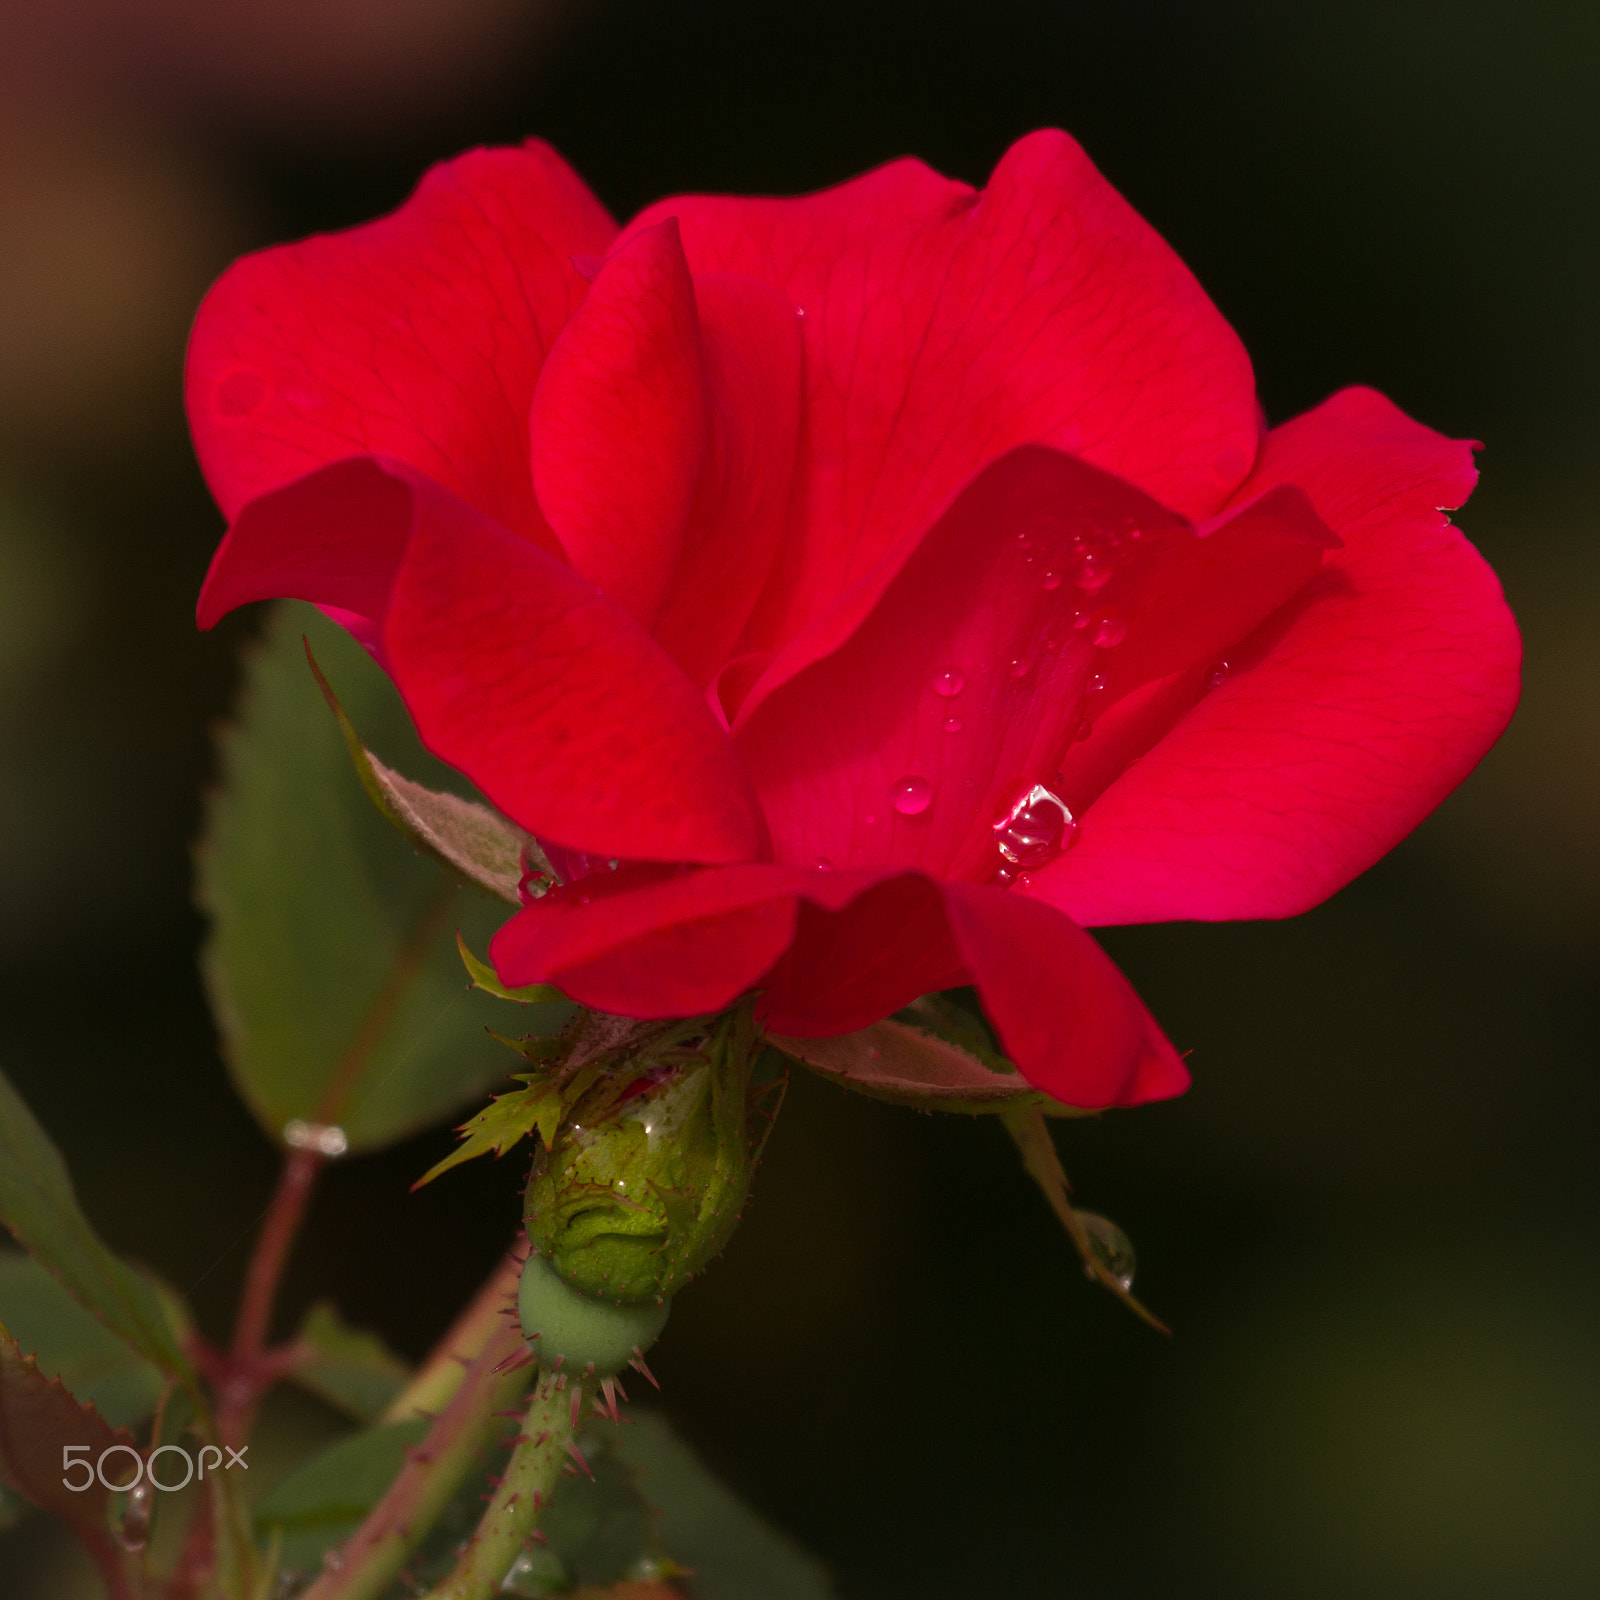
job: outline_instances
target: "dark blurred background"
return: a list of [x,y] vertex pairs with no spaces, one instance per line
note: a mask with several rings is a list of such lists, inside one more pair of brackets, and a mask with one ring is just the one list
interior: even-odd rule
[[[1600,547],[1600,393],[1600,9],[1582,0],[1050,0],[1050,4],[587,0],[14,0],[0,14],[0,1059],[68,1153],[90,1213],[115,1245],[159,1266],[221,1331],[276,1160],[227,1087],[195,976],[188,852],[248,617],[200,637],[191,604],[220,525],[190,456],[179,403],[183,336],[205,285],[239,251],[374,216],[399,202],[427,163],[477,142],[549,137],[619,215],[672,190],[804,191],[908,152],[975,183],[1022,131],[1061,124],[1183,255],[1249,346],[1274,421],[1364,381],[1439,430],[1486,440],[1481,488],[1459,520],[1500,571],[1528,638],[1526,703],[1507,737],[1463,790],[1394,855],[1324,908],[1293,923],[1119,930],[1105,939],[1194,1064],[1196,1087],[1180,1102],[1065,1127],[1060,1143],[1083,1202],[1120,1220],[1140,1247],[1140,1290],[1177,1330],[1163,1340],[1091,1287],[994,1126],[903,1113],[797,1082],[744,1227],[721,1264],[681,1300],[657,1364],[670,1414],[723,1474],[833,1565],[849,1600],[1155,1596],[1553,1600],[1600,1594],[1600,1186],[1596,1183],[1595,960],[1600,929]],[[332,1170],[286,1292],[286,1315],[324,1294],[418,1355],[492,1261],[515,1218],[518,1163],[468,1169],[412,1199],[407,1183],[450,1144],[446,1131]],[[0,1539],[0,1591],[32,1600],[93,1593],[74,1557],[36,1523]]]

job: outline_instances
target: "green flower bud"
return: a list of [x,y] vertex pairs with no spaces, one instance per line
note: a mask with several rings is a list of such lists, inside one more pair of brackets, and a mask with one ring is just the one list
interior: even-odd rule
[[669,1025],[631,1043],[570,1109],[551,1143],[537,1155],[525,1196],[525,1223],[535,1256],[544,1258],[561,1280],[580,1293],[619,1306],[663,1303],[722,1249],[736,1224],[771,1116],[761,1104],[768,1092],[750,1081],[761,1047],[748,1004],[716,1017]]
[[670,1314],[667,1302],[618,1306],[599,1302],[570,1288],[542,1258],[531,1255],[524,1265],[519,1287],[518,1306],[523,1331],[542,1362],[581,1373],[592,1367],[594,1375],[601,1378],[617,1375],[633,1358],[653,1345]]

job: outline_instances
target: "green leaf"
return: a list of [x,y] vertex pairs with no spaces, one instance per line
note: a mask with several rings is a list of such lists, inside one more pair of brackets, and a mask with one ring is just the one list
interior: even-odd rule
[[672,1559],[693,1571],[693,1591],[698,1600],[831,1600],[835,1592],[824,1567],[715,1478],[659,1414],[634,1410],[628,1426],[616,1431],[614,1449],[620,1460],[633,1469],[640,1492],[661,1515],[661,1538]]
[[348,1326],[331,1305],[321,1304],[308,1311],[294,1341],[301,1353],[290,1373],[294,1382],[359,1421],[370,1423],[382,1414],[408,1381],[412,1371],[407,1363],[388,1349],[377,1336]]
[[[112,1482],[126,1481],[133,1473],[132,1436],[112,1427],[92,1406],[79,1403],[59,1382],[46,1376],[21,1350],[7,1329],[0,1325],[0,1471],[9,1490],[69,1525],[103,1567],[126,1571],[126,1563],[108,1530],[112,1495],[93,1474],[105,1450],[122,1446],[105,1464]],[[88,1474],[81,1490],[70,1487],[84,1478]]]
[[[462,1142],[451,1154],[436,1164],[412,1187],[419,1188],[457,1165],[486,1154],[502,1156],[523,1138],[536,1131],[548,1149],[553,1143],[564,1114],[566,1098],[559,1084],[535,1081],[524,1088],[497,1097],[461,1127]],[[525,1080],[528,1075],[516,1075]]]
[[80,1208],[65,1164],[56,1148],[8,1080],[0,1072],[0,1220],[32,1255],[51,1271],[70,1295],[115,1333],[164,1370],[192,1384],[194,1378],[160,1298],[149,1282],[117,1259],[101,1241]]
[[288,1571],[316,1569],[325,1551],[343,1542],[374,1507],[404,1466],[407,1450],[420,1444],[431,1426],[425,1417],[370,1428],[335,1443],[278,1484],[255,1508],[256,1535],[265,1541],[277,1533],[282,1539],[279,1555],[281,1567]]
[[222,737],[223,786],[211,799],[199,859],[198,899],[212,920],[201,962],[234,1080],[257,1118],[275,1140],[291,1119],[342,1126],[354,1151],[378,1148],[449,1115],[504,1074],[504,1054],[484,1031],[500,1010],[495,1000],[471,990],[463,978],[453,938],[458,928],[480,947],[506,915],[504,906],[460,885],[433,861],[407,848],[364,793],[340,731],[308,667],[302,636],[309,641],[348,711],[377,748],[442,790],[462,790],[463,780],[422,751],[403,706],[388,679],[348,635],[310,606],[287,601],[273,611],[263,641],[249,659],[236,723]]
[[33,1356],[42,1374],[58,1379],[77,1400],[93,1404],[112,1426],[132,1426],[155,1412],[164,1384],[162,1372],[76,1302],[44,1266],[24,1254],[0,1251],[0,1317],[22,1350]]

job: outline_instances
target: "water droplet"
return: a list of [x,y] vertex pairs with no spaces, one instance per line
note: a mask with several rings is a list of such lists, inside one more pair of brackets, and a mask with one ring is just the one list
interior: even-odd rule
[[1035,784],[1022,793],[1004,815],[993,824],[997,847],[1007,862],[1019,867],[1040,867],[1058,856],[1076,833],[1077,825],[1064,801],[1041,784]]
[[1111,1220],[1092,1212],[1078,1210],[1076,1214],[1083,1225],[1096,1260],[1125,1293],[1131,1289],[1136,1272],[1136,1259],[1133,1247],[1126,1234]]
[[1026,872],[1019,872],[1016,878],[1015,883],[1016,887],[1026,890],[1032,887],[1033,881],[1032,876]]
[[961,720],[957,717],[951,716],[942,722],[942,728],[945,733],[952,734],[959,732],[962,726]]
[[1046,571],[1043,580],[1043,587],[1047,590],[1055,590],[1061,585],[1062,579],[1061,575],[1054,571]]
[[908,775],[899,780],[890,788],[891,801],[896,811],[903,816],[914,816],[925,812],[933,801],[933,787],[926,778],[915,775]]
[[1085,685],[1085,694],[1091,694],[1103,692],[1107,684],[1106,675],[1096,672],[1090,676]]
[[1016,535],[1016,541],[1020,547],[1026,549],[1031,546],[1032,540],[1029,534],[1024,531],[1019,531]]
[[550,891],[558,881],[552,873],[524,859],[518,883],[518,896],[524,906],[530,905]]
[[315,1123],[300,1119],[291,1119],[285,1126],[283,1132],[284,1143],[291,1148],[312,1151],[329,1158],[336,1158],[345,1154],[349,1148],[347,1133],[340,1126]]
[[1086,629],[1092,619],[1090,613],[1084,610],[1078,610],[1073,613],[1070,625],[1076,630]]
[[1073,731],[1072,736],[1072,742],[1080,742],[1088,739],[1093,731],[1093,726],[1088,718],[1083,718],[1078,721]]
[[996,886],[1005,887],[1011,885],[1016,879],[1016,871],[1012,866],[1002,865],[996,872],[992,881]]
[[1095,646],[1103,648],[1111,648],[1121,643],[1127,635],[1127,623],[1119,618],[1109,614],[1102,617],[1097,624],[1093,639]]
[[827,872],[835,870],[834,864],[827,856],[819,856],[814,860],[813,867],[815,871]]
[[1207,688],[1214,689],[1219,687],[1227,681],[1231,672],[1231,665],[1224,659],[1212,666],[1205,676],[1205,683]]
[[1079,587],[1092,593],[1104,587],[1114,574],[1110,561],[1090,551],[1079,560],[1073,574],[1073,581]]
[[1018,657],[1012,660],[1009,665],[1009,675],[1015,679],[1026,676],[1031,667],[1027,659]]
[[932,686],[935,693],[946,698],[953,697],[961,693],[965,686],[965,678],[959,669],[952,666],[941,670],[932,680]]
[[147,1547],[153,1508],[153,1495],[151,1483],[142,1480],[128,1492],[123,1513],[117,1528],[117,1540],[122,1549],[130,1554],[140,1554]]

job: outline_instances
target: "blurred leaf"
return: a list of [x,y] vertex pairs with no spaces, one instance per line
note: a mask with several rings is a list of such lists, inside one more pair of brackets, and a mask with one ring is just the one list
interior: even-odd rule
[[261,645],[249,656],[236,724],[222,735],[223,788],[211,798],[199,861],[198,899],[212,921],[201,963],[235,1083],[274,1140],[292,1118],[344,1127],[351,1150],[375,1149],[443,1118],[505,1074],[505,1052],[483,1031],[500,1007],[465,983],[454,944],[455,929],[483,942],[505,916],[505,907],[455,883],[435,862],[408,850],[363,792],[340,733],[308,668],[302,636],[309,641],[352,717],[375,744],[442,789],[464,787],[461,779],[422,751],[403,706],[385,675],[347,634],[310,606],[288,601],[274,610]]
[[[109,1531],[110,1493],[94,1474],[103,1452],[114,1446],[134,1447],[134,1440],[125,1430],[114,1430],[92,1406],[79,1403],[59,1382],[44,1375],[31,1358],[25,1356],[8,1331],[0,1325],[0,1471],[8,1488],[69,1525],[102,1565],[120,1565],[120,1555]],[[105,1467],[114,1483],[133,1477],[133,1458],[119,1450]],[[68,1485],[80,1482],[85,1486],[76,1491]]]
[[4,1482],[0,1480],[0,1535],[21,1521],[35,1508],[19,1494],[15,1492]]
[[577,1441],[590,1465],[590,1473],[561,1477],[540,1522],[550,1552],[560,1560],[569,1580],[588,1585],[610,1585],[628,1576],[651,1550],[655,1534],[650,1507],[637,1485],[635,1472],[610,1448],[587,1436]]
[[452,793],[432,790],[390,769],[365,745],[321,668],[308,641],[305,649],[312,673],[341,732],[360,781],[381,813],[415,845],[472,884],[517,908],[523,904],[521,886],[531,872],[552,883],[555,876],[535,839],[490,807]]
[[303,1321],[294,1342],[305,1352],[290,1373],[295,1383],[361,1422],[370,1423],[383,1413],[411,1376],[409,1365],[387,1348],[377,1336],[348,1326],[331,1305],[314,1305]]
[[344,1541],[379,1500],[403,1467],[408,1449],[420,1444],[431,1426],[426,1418],[415,1419],[369,1428],[329,1447],[272,1489],[256,1507],[254,1513],[257,1536],[267,1540],[276,1532],[281,1535],[280,1564],[285,1571],[311,1571],[320,1565],[323,1553]]
[[677,1437],[663,1417],[649,1412],[635,1411],[628,1426],[615,1431],[615,1455],[634,1471],[641,1494],[661,1515],[661,1539],[670,1557],[693,1571],[692,1588],[697,1600],[831,1600],[835,1592],[823,1566],[743,1502],[704,1467],[689,1446]]
[[91,1403],[112,1426],[130,1426],[154,1414],[164,1383],[161,1372],[74,1300],[43,1265],[27,1256],[7,1251],[0,1254],[0,1320],[9,1328],[20,1348],[34,1358],[44,1376],[56,1378],[80,1401]]
[[4,1075],[0,1072],[0,1219],[31,1254],[46,1266],[74,1298],[132,1346],[165,1370],[192,1384],[193,1377],[160,1297],[148,1282],[116,1258],[99,1239],[78,1204],[68,1171],[58,1151]]

